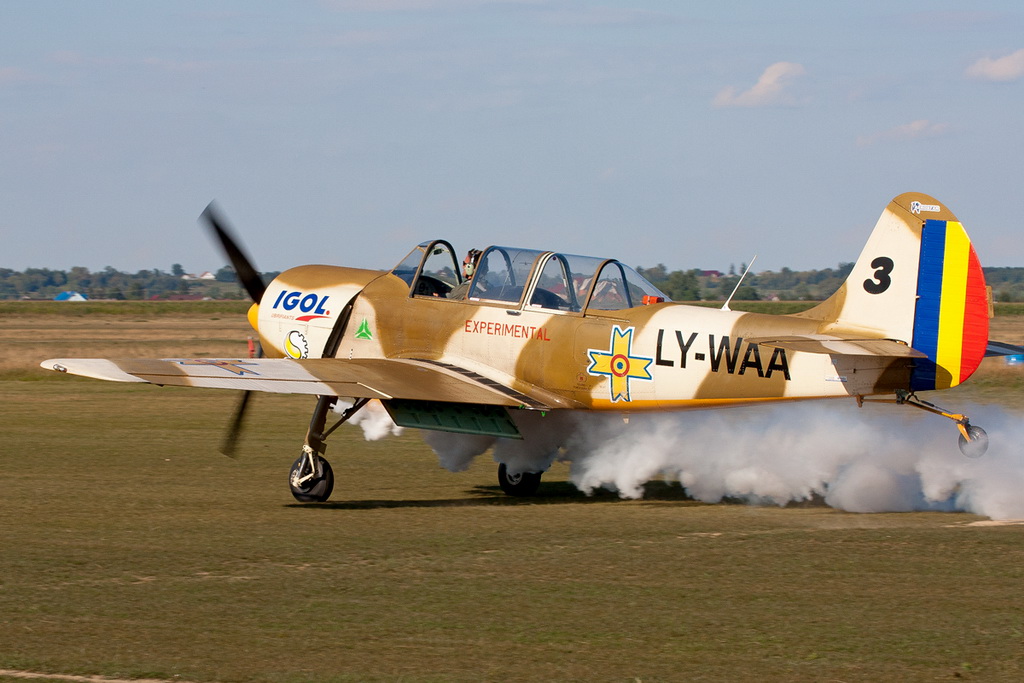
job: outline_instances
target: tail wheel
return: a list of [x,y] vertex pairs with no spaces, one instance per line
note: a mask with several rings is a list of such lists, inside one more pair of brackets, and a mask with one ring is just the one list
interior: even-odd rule
[[312,456],[313,466],[311,467],[311,458],[304,452],[292,465],[289,475],[289,485],[293,496],[297,501],[305,503],[312,502],[324,502],[330,497],[334,486],[334,478],[333,471],[328,461],[320,455]]
[[962,434],[959,437],[959,447],[963,455],[972,458],[976,458],[981,456],[988,450],[989,440],[987,433],[982,428],[972,425],[968,425],[966,429],[969,439]]
[[514,474],[509,474],[505,463],[500,463],[498,469],[498,479],[499,485],[503,492],[509,495],[519,497],[529,497],[535,495],[539,487],[542,475],[542,472],[525,472]]

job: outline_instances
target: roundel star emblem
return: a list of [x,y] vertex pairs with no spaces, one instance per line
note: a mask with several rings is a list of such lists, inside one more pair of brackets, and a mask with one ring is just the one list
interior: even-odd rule
[[629,386],[630,380],[652,381],[653,377],[649,369],[653,358],[632,355],[631,350],[634,328],[630,327],[625,329],[615,326],[612,331],[608,350],[588,349],[588,356],[591,362],[587,370],[589,375],[610,377],[610,397],[612,402],[630,401]]

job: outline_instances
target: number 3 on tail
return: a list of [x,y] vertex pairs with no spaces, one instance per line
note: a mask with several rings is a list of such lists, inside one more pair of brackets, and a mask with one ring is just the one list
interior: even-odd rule
[[880,294],[886,291],[891,285],[891,281],[890,274],[894,268],[894,264],[893,260],[887,257],[877,257],[870,263],[871,267],[876,269],[874,273],[874,279],[865,280],[863,284],[865,290],[871,294]]

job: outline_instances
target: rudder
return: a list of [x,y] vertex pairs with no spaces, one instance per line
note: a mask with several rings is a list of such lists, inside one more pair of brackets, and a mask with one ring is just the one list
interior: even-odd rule
[[954,220],[927,219],[922,228],[921,256],[912,346],[928,355],[928,359],[919,361],[912,374],[911,390],[945,389],[960,384],[976,370],[984,356],[988,340],[988,301],[983,271],[975,250],[961,223]]

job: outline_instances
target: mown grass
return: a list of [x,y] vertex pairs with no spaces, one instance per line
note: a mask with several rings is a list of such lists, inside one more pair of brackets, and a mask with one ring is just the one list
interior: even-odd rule
[[[28,313],[0,315],[0,379],[63,379],[55,373],[41,370],[38,365],[43,359],[65,357],[101,357],[114,358],[137,357],[212,357],[245,356],[248,352],[247,339],[255,334],[243,315],[207,310],[201,307],[187,313],[172,314],[166,311],[156,314],[141,312],[130,314],[103,314],[65,316]],[[63,304],[71,309],[75,304]]]
[[[971,526],[980,519],[966,514],[920,513],[857,515],[813,504],[784,508],[693,502],[678,487],[652,481],[642,501],[623,501],[606,492],[587,499],[567,482],[567,466],[559,463],[546,475],[538,499],[516,500],[500,494],[490,458],[479,458],[466,473],[447,473],[415,434],[367,444],[356,428],[344,427],[330,438],[328,454],[339,480],[331,503],[297,506],[287,491],[286,471],[301,445],[313,401],[307,397],[258,396],[237,462],[214,452],[238,396],[230,392],[102,383],[39,371],[48,382],[0,381],[0,475],[0,669],[193,681],[623,681],[1020,680],[1024,673],[1024,526]],[[989,390],[996,399],[1021,382],[1014,370],[1000,366]],[[166,342],[193,349],[190,331]],[[97,335],[85,330],[82,347]]]

